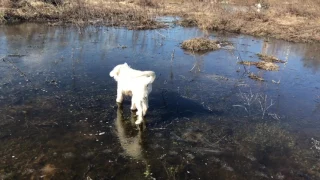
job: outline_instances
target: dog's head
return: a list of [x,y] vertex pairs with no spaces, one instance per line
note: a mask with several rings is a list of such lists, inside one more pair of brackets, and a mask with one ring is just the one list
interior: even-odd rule
[[111,76],[109,77],[113,77],[117,82],[118,78],[118,77],[121,71],[121,69],[129,67],[127,63],[123,63],[125,64],[116,65],[118,66],[114,67],[115,68],[111,71],[109,75]]

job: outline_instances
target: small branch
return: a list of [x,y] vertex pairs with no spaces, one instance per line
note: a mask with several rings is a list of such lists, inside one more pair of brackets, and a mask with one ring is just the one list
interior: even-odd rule
[[174,49],[171,55],[171,64],[173,62],[175,53],[175,49]]

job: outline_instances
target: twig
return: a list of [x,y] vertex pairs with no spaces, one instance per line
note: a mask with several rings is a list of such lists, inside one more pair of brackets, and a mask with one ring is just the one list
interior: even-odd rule
[[259,99],[258,97],[258,99],[262,113],[262,119],[264,119],[265,113],[270,107],[274,105],[272,98],[269,106],[267,106],[267,95],[264,96],[264,98],[261,94]]
[[155,32],[164,38],[165,38],[167,37],[159,32],[160,31],[155,30]]
[[249,113],[246,107],[242,105],[233,105],[233,107],[242,107],[246,110],[245,111]]
[[175,49],[174,49],[171,55],[171,63],[172,63],[174,59]]
[[8,62],[13,68],[14,69],[20,73],[25,79],[28,83],[30,81],[25,73],[23,72],[9,60],[6,60],[4,56],[3,59],[2,57],[3,62]]

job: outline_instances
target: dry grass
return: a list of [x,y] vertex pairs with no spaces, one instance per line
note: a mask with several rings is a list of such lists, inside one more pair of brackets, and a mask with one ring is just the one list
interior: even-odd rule
[[195,38],[193,39],[187,40],[182,43],[181,47],[184,49],[197,52],[205,51],[209,51],[216,50],[220,48],[219,43],[218,45],[217,41],[212,40],[204,38]]
[[7,15],[17,20],[59,21],[64,22],[70,22],[78,24],[92,23],[91,24],[101,23],[114,26],[125,26],[131,29],[152,29],[164,27],[164,25],[155,21],[153,17],[155,16],[148,8],[136,5],[136,1],[131,3],[126,1],[96,0],[65,0],[60,3],[48,3],[37,0],[21,0],[14,4],[15,8],[7,11]]
[[256,65],[257,68],[269,71],[277,71],[279,70],[279,66],[271,62],[270,62],[260,61],[262,62],[258,62]]
[[285,63],[285,61],[279,59],[273,56],[270,56],[258,53],[257,56],[258,56],[260,60],[267,62],[280,63]]
[[247,76],[250,78],[258,81],[264,81],[264,79],[263,78],[259,76],[254,74],[255,73],[251,73]]
[[[229,4],[219,3],[222,1],[205,0],[201,1],[197,0],[41,0],[17,0],[13,1],[5,0],[1,0],[0,4],[0,17],[8,17],[12,19],[25,20],[50,20],[68,22],[107,22],[108,25],[115,25],[128,26],[140,29],[161,27],[153,20],[153,17],[161,15],[177,15],[185,18],[179,23],[184,26],[191,26],[195,25],[206,30],[215,30],[233,32],[259,36],[265,36],[297,42],[319,42],[320,40],[320,9],[320,0],[300,0],[282,1],[274,0],[262,1],[265,8],[258,12],[254,6],[255,0],[228,0]],[[12,7],[11,2],[15,2]],[[1,9],[6,8],[6,11]]]
[[179,24],[181,26],[186,27],[190,27],[197,26],[197,22],[193,19],[189,18],[185,18],[181,20],[176,23]]
[[[253,6],[255,1],[253,2],[241,0],[236,1],[232,1],[234,6],[222,4],[211,4],[206,3],[192,6],[193,12],[186,13],[188,18],[196,20],[195,21],[200,28],[211,30],[219,30],[231,32],[240,33],[258,36],[264,36],[273,37],[290,41],[301,42],[309,42],[320,41],[320,27],[315,24],[320,24],[320,8],[318,0],[309,0],[305,1],[299,0],[290,1],[286,3],[282,1],[269,0],[267,5],[268,9],[263,9],[259,14]],[[297,8],[299,12],[292,10]],[[237,6],[237,10],[232,9]]]
[[255,65],[259,62],[245,61],[240,61],[238,63],[243,65],[252,66],[250,65]]

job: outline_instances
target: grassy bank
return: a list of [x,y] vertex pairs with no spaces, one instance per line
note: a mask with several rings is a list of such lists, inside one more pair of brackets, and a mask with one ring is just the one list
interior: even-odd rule
[[72,0],[2,0],[0,11],[0,21],[3,22],[16,20],[21,21],[42,21],[69,22],[81,24],[90,23],[103,23],[109,25],[126,26],[133,29],[149,29],[162,27],[153,20],[153,18],[160,15],[175,15],[183,17],[182,25],[195,25],[202,29],[211,30],[219,30],[266,37],[273,37],[290,41],[301,42],[320,42],[320,28],[318,25],[320,22],[320,1],[316,0],[298,0],[284,1],[270,0],[260,1],[262,6],[259,13],[256,5],[258,0],[231,0],[227,1],[215,0]]

